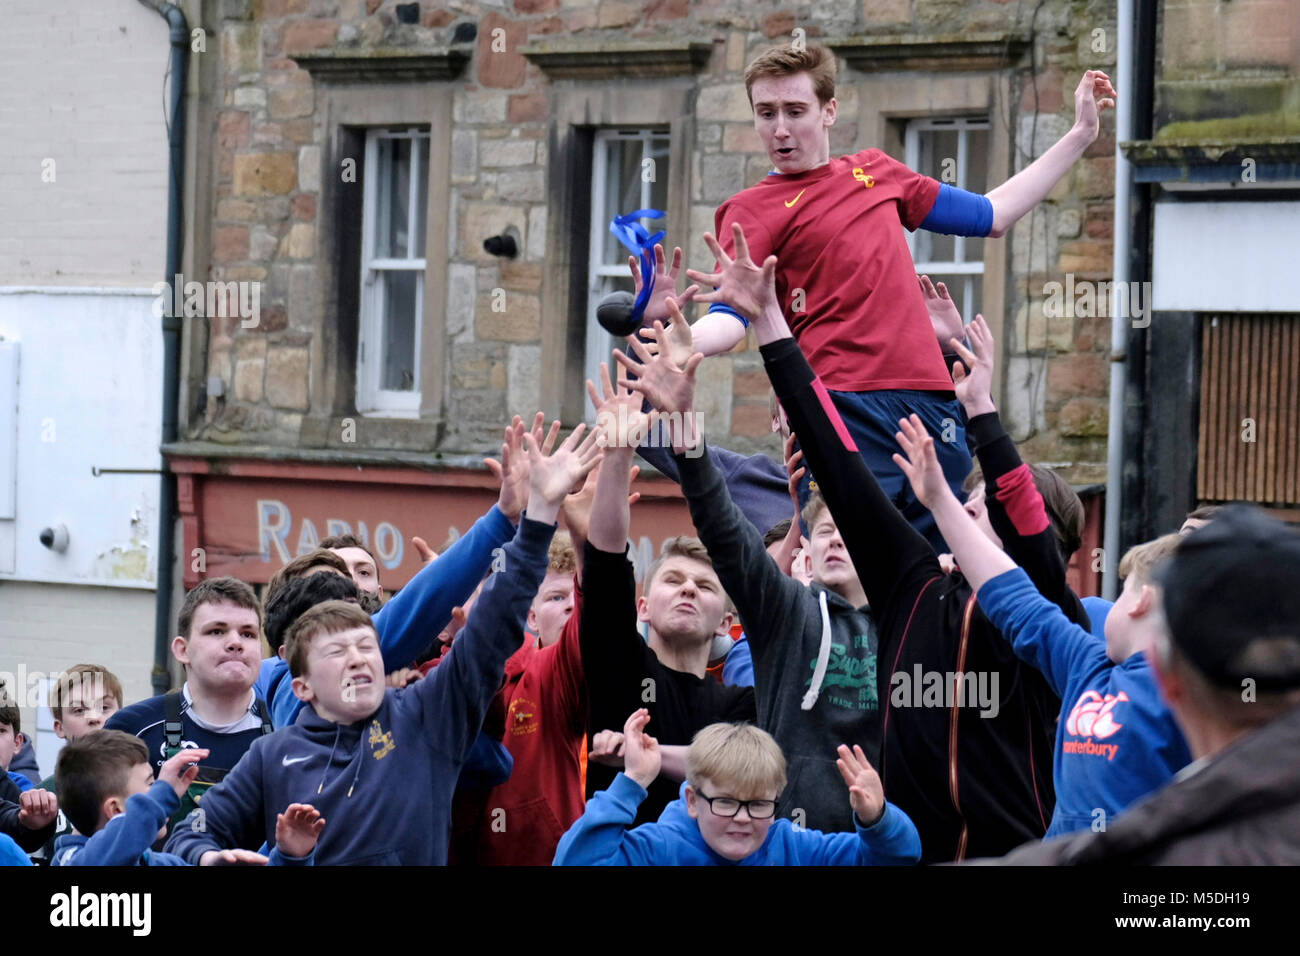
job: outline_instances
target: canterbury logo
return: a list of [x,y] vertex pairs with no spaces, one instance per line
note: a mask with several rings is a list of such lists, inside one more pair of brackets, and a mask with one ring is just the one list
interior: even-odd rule
[[853,175],[856,180],[863,183],[865,188],[870,188],[875,185],[875,181],[873,175],[865,174],[862,168],[858,167],[853,169]]
[[805,189],[800,191],[793,199],[785,202],[785,206],[788,208],[792,208],[799,200],[806,191],[806,187]]
[[1096,691],[1088,690],[1083,693],[1067,718],[1066,730],[1069,734],[1077,736],[1087,736],[1103,739],[1113,735],[1123,726],[1114,719],[1113,710],[1118,704],[1129,700],[1125,692],[1104,697]]

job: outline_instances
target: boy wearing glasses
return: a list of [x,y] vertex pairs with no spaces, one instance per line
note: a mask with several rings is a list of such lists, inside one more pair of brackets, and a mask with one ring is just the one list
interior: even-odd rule
[[668,805],[657,822],[628,829],[660,770],[661,756],[656,739],[643,733],[651,715],[643,708],[630,715],[625,727],[624,769],[609,788],[594,795],[585,812],[561,840],[554,863],[558,865],[905,865],[919,861],[920,839],[912,822],[899,808],[885,801],[881,782],[859,747],[839,746],[837,765],[848,789],[855,833],[828,834],[804,828],[787,819],[775,819],[776,801],[786,783],[786,761],[774,738],[751,724],[714,723],[697,732],[686,754],[687,776],[679,799]]

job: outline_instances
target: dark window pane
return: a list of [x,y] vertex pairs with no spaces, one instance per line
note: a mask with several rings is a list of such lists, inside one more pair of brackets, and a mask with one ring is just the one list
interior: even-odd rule
[[412,391],[416,388],[416,316],[418,272],[413,270],[385,270],[379,273],[383,288],[382,300],[384,304],[382,373],[380,387],[387,390]]

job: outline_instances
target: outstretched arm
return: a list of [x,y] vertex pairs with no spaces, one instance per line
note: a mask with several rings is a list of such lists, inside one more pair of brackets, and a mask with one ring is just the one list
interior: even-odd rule
[[704,238],[722,264],[722,272],[708,276],[689,271],[688,275],[718,289],[700,297],[701,301],[726,301],[751,318],[769,377],[803,447],[807,467],[816,477],[870,602],[883,627],[888,608],[905,606],[913,589],[941,573],[931,547],[901,515],[871,474],[822,382],[816,377],[794,340],[777,302],[774,284],[775,256],[758,266],[750,256],[744,233],[736,224],[733,237],[737,256],[733,261],[710,234]]
[[1097,138],[1099,130],[1099,113],[1114,106],[1116,93],[1107,75],[1102,71],[1088,70],[1084,75],[1075,91],[1076,122],[1069,132],[1029,166],[986,195],[993,207],[992,237],[1002,237],[1021,218],[1044,198]]
[[977,592],[990,579],[1014,568],[1015,564],[975,523],[952,493],[935,455],[933,441],[917,415],[900,420],[900,432],[896,435],[904,454],[894,454],[893,459],[907,477],[918,500],[931,510],[941,533],[949,545],[967,580]]

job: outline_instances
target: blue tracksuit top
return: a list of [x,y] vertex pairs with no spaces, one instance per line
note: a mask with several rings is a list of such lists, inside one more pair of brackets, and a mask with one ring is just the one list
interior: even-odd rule
[[[88,837],[76,832],[62,836],[57,840],[51,866],[185,866],[189,864],[178,856],[167,853],[152,852],[149,847],[155,842],[159,830],[177,809],[180,801],[171,785],[163,781],[156,781],[147,792],[129,797],[124,812],[117,815],[100,830]],[[270,865],[311,865],[313,857],[293,858],[274,851],[269,859]]]
[[628,829],[648,791],[621,772],[607,790],[597,792],[587,804],[586,811],[560,841],[554,865],[582,866],[587,865],[740,865],[747,866],[788,865],[844,866],[859,865],[910,865],[919,861],[921,849],[919,834],[909,817],[900,809],[886,801],[884,816],[872,827],[862,827],[853,814],[855,832],[829,834],[796,826],[790,819],[775,819],[761,848],[741,861],[730,861],[715,853],[707,844],[686,807],[685,782],[678,798],[667,806],[657,822]]
[[1164,785],[1192,759],[1187,743],[1160,695],[1144,652],[1135,654],[1119,665],[1108,659],[1105,642],[1069,621],[1059,608],[1040,595],[1025,572],[1017,567],[988,581],[978,593],[979,608],[1010,641],[1017,656],[1039,670],[1063,702],[1056,737],[1054,773],[1056,807],[1045,839],[1086,829],[1102,830],[1113,816]]
[[[379,708],[367,718],[346,726],[326,720],[306,706],[292,726],[256,740],[235,768],[203,797],[202,806],[173,831],[165,849],[195,864],[206,850],[274,843],[275,817],[293,802],[313,805],[327,821],[314,853],[316,865],[443,865],[447,859],[452,792],[491,700],[501,685],[506,659],[518,650],[526,615],[547,568],[548,548],[556,526],[523,518],[515,538],[505,547],[501,571],[490,576],[465,628],[441,664],[422,680],[400,690],[388,689]],[[198,813],[204,813],[203,827],[190,824]]]
[[[495,505],[431,565],[422,568],[402,590],[391,598],[374,616],[386,673],[409,665],[426,649],[450,620],[452,609],[468,599],[490,567],[494,550],[514,537],[515,527]],[[287,663],[276,655],[263,661],[258,679],[254,686],[258,696],[268,703],[274,727],[292,726],[304,704],[292,692]]]

